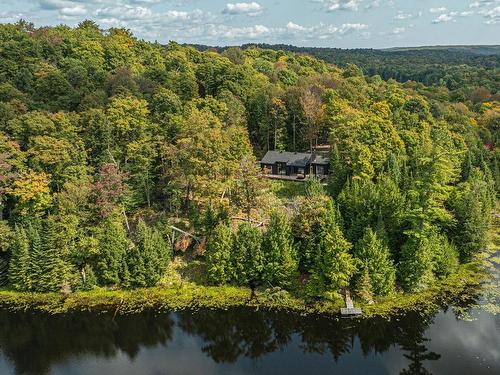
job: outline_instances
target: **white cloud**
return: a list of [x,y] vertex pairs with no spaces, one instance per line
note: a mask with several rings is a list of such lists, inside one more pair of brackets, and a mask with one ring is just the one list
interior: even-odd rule
[[212,25],[210,35],[217,38],[230,39],[236,39],[240,38],[251,39],[260,38],[270,34],[274,30],[263,25],[256,25],[245,27],[232,27],[225,25]]
[[103,8],[97,9],[94,13],[94,15],[100,18],[110,19],[111,18],[130,21],[142,19],[147,19],[153,16],[152,11],[148,8],[140,6],[122,5],[124,6],[111,6]]
[[471,8],[480,8],[487,7],[494,4],[496,2],[498,2],[498,0],[478,0],[471,2],[469,6]]
[[403,20],[413,18],[413,15],[408,13],[404,13],[401,11],[400,10],[396,16],[394,16],[394,19],[401,20]]
[[397,35],[405,32],[406,30],[406,28],[404,27],[397,27],[392,30],[392,34],[393,34]]
[[[360,7],[363,0],[317,0],[324,4],[325,9],[329,12],[333,12],[339,10],[344,10],[357,11]],[[374,6],[378,6],[380,2],[375,1],[370,5]]]
[[486,18],[485,24],[496,24],[500,23],[500,6],[498,6],[494,8],[480,13]]
[[460,16],[463,17],[469,16],[474,14],[474,12],[472,11],[464,11],[460,13]]
[[84,6],[78,5],[76,5],[72,7],[64,7],[59,10],[59,13],[64,16],[68,16],[72,17],[83,16],[87,14],[87,10]]
[[440,23],[455,22],[456,20],[456,16],[459,14],[456,12],[448,12],[450,13],[446,13],[442,14],[431,22],[437,24]]
[[237,14],[256,15],[262,13],[263,7],[259,3],[255,2],[251,2],[249,3],[230,3],[226,4],[226,8],[224,9],[223,13],[235,15]]
[[447,11],[447,8],[445,7],[439,7],[435,8],[431,8],[428,10],[432,13],[442,13]]
[[294,23],[290,21],[291,22],[288,22],[287,26],[286,26],[288,30],[297,31],[304,31],[308,30],[307,28],[298,24]]
[[363,30],[368,28],[368,25],[359,23],[345,23],[347,24],[343,24],[339,29],[339,33],[341,34],[345,34],[348,33],[352,31],[356,31]]

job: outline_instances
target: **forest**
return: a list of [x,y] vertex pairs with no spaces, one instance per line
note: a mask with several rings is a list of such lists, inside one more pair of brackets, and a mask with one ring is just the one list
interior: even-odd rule
[[[350,64],[355,64],[362,69],[363,73],[370,76],[379,75],[385,80],[394,79],[400,82],[415,81],[428,86],[447,86],[452,101],[463,101],[467,100],[478,101],[484,100],[484,94],[491,100],[498,100],[498,95],[500,88],[500,46],[448,46],[378,49],[353,49],[298,47],[290,45],[248,44],[241,47],[245,49],[258,47],[265,49],[281,50],[311,55],[316,58],[343,68]],[[194,46],[203,51],[214,48],[202,45]],[[216,47],[215,50],[222,52],[229,47]]]
[[[376,71],[365,73],[356,64],[348,63],[341,68],[302,53],[253,47],[202,51],[173,42],[165,45],[138,40],[126,29],[101,30],[93,21],[85,21],[73,28],[65,26],[35,28],[31,23],[0,24],[0,286],[22,292],[71,292],[82,290],[168,286],[169,270],[176,257],[192,263],[205,285],[231,285],[265,289],[274,288],[312,300],[338,298],[340,289],[350,288],[365,302],[397,291],[416,292],[453,273],[487,247],[491,217],[500,187],[498,74],[498,67],[476,67],[492,73],[491,83],[473,79],[468,66],[455,67],[463,77],[472,77],[462,89],[444,83],[427,86],[417,80],[401,83]],[[257,162],[267,150],[309,151],[310,145],[330,145],[331,172],[325,185],[312,177],[299,188],[286,186],[262,178]],[[194,236],[174,236],[173,226]]]

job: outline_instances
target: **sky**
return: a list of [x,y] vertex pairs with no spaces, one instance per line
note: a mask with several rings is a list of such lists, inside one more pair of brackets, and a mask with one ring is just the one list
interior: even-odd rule
[[162,43],[174,40],[180,43],[195,43],[221,46],[248,43],[282,43],[300,46],[354,48],[378,48],[431,45],[500,44],[500,0],[259,0],[253,1],[229,0],[0,0],[0,23],[15,22],[22,18],[39,26],[66,24],[73,26],[86,19],[93,19],[104,29],[112,27],[123,27],[129,29],[139,38]]

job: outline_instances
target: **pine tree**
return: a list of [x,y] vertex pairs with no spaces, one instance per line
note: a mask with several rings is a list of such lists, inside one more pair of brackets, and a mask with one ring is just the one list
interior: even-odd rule
[[127,267],[122,267],[122,274],[130,281],[124,280],[125,283],[133,287],[156,286],[164,273],[170,259],[170,250],[161,233],[157,228],[152,229],[141,219],[138,223],[135,235],[135,247],[129,251],[127,255]]
[[8,276],[9,260],[7,257],[7,254],[3,253],[0,253],[0,286],[4,286],[8,284],[9,282]]
[[94,289],[97,284],[97,279],[94,272],[92,267],[91,266],[87,264],[83,268],[80,281],[79,289],[87,291]]
[[[390,256],[390,252],[387,246],[380,240],[375,232],[369,227],[365,229],[362,239],[356,244],[354,254],[357,259],[359,259],[366,269],[369,274],[371,280],[373,292],[377,295],[386,295],[394,289],[395,273],[395,268]],[[363,277],[361,273],[358,277]]]
[[122,260],[126,252],[128,244],[127,235],[124,227],[119,219],[113,216],[110,216],[105,219],[102,227],[99,232],[97,238],[98,238],[100,253],[96,265],[97,277],[100,285],[109,285],[118,284],[120,281],[119,273],[122,266]]
[[261,232],[250,224],[248,223],[242,223],[238,228],[234,241],[234,253],[233,262],[234,278],[235,282],[241,285],[247,285],[254,286],[262,280],[263,262],[263,256],[261,246]]
[[142,253],[138,247],[134,245],[134,247],[128,250],[126,257],[126,265],[122,269],[123,274],[122,278],[124,286],[129,287],[147,287],[146,278],[146,269]]
[[325,238],[321,240],[320,245],[317,249],[318,253],[315,258],[315,262],[308,287],[308,294],[312,296],[324,296],[325,292],[337,293],[340,289],[349,285],[352,277],[356,270],[355,260],[349,252],[352,246],[345,238],[337,223],[333,225],[326,234]]
[[47,218],[44,224],[41,248],[37,259],[34,259],[34,263],[40,271],[40,275],[36,280],[31,280],[34,290],[40,292],[55,292],[60,290],[66,280],[67,270],[67,265],[63,259],[63,255],[58,244],[58,230],[56,222],[51,218]]
[[264,263],[263,275],[264,281],[272,285],[285,285],[290,282],[297,270],[297,263],[294,254],[294,246],[291,227],[285,214],[275,210],[271,215],[268,228],[263,238],[262,251],[263,251]]
[[491,220],[491,210],[493,206],[494,199],[494,195],[491,191],[492,179],[478,168],[474,168],[472,171],[468,180],[458,185],[449,201],[456,221],[455,227],[451,234],[453,241],[458,244],[461,262],[467,262],[473,259],[474,255],[486,248],[488,239],[488,231]]
[[231,228],[224,223],[220,223],[214,230],[207,246],[206,255],[207,274],[209,281],[215,284],[225,284],[229,282],[233,273],[231,260],[233,247],[233,234]]
[[356,292],[359,297],[365,302],[369,302],[373,300],[372,280],[367,265],[364,265],[363,269],[356,285]]
[[13,243],[11,247],[11,254],[9,266],[9,281],[13,288],[20,291],[24,291],[29,290],[29,264],[30,260],[29,253],[29,243],[26,232],[22,227],[15,227]]
[[30,254],[29,275],[30,289],[34,291],[34,286],[38,281],[41,277],[43,271],[41,267],[42,257],[42,242],[37,225],[30,224],[27,229],[27,233],[30,244]]
[[159,276],[163,276],[167,267],[171,260],[172,252],[171,246],[166,242],[162,233],[158,227],[154,227],[151,234],[152,240],[153,245],[157,254],[159,260],[158,267]]
[[455,271],[458,265],[458,253],[456,247],[451,243],[448,240],[445,236],[441,235],[433,234],[429,239],[431,247],[432,245],[433,263],[433,270],[435,275],[439,278],[443,278],[449,275]]
[[400,262],[398,268],[398,278],[401,284],[406,291],[413,291],[425,288],[433,279],[433,275],[432,271],[433,265],[433,255],[431,246],[429,246],[428,233],[421,233],[414,231],[416,232],[408,232],[408,239],[402,248]]
[[[138,223],[135,235],[135,240],[136,250],[142,260],[144,267],[143,275],[145,286],[153,286],[157,284],[161,277],[161,262],[157,246],[154,242],[151,227],[150,229],[141,218]],[[131,271],[133,281],[135,277]],[[136,268],[136,272],[140,270]],[[141,283],[142,281],[142,277],[140,277]]]

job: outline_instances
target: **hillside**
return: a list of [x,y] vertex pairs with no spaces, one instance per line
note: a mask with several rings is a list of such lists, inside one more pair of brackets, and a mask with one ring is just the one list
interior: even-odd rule
[[[453,88],[411,82],[403,84],[366,74],[350,60],[358,53],[360,60],[367,52],[338,52],[346,61],[342,68],[302,53],[253,47],[225,49],[222,53],[200,50],[172,42],[165,46],[140,40],[125,29],[102,30],[93,21],[86,21],[73,28],[66,26],[36,28],[27,23],[0,24],[0,285],[21,292],[64,292],[101,288],[114,290],[161,286],[172,293],[171,285],[212,286],[261,289],[278,300],[324,301],[338,307],[339,291],[347,287],[363,302],[397,293],[421,291],[462,270],[484,249],[500,179],[498,159],[499,102],[488,90],[476,86],[480,69],[491,75],[496,71],[486,66],[455,67],[465,83]],[[302,189],[280,186],[265,178],[256,163],[268,150],[310,151],[318,145],[330,144],[330,173],[322,183],[314,176],[304,177]],[[389,52],[372,51],[372,57],[380,58]],[[476,57],[495,63],[498,57]],[[391,63],[376,68],[392,70]]]
[[[310,55],[341,67],[345,67],[349,64],[356,64],[368,75],[379,75],[384,79],[395,79],[400,82],[405,82],[409,80],[420,82],[426,85],[434,85],[445,86],[452,91],[454,100],[462,100],[466,93],[480,87],[485,87],[493,94],[498,93],[500,88],[500,46],[442,46],[428,47],[394,48],[380,50],[374,49],[349,49],[327,48],[298,47],[287,45],[249,44],[241,47],[244,49],[256,47],[277,50],[281,50]],[[212,47],[197,45],[198,50],[206,50]],[[228,47],[215,47],[220,53]]]

